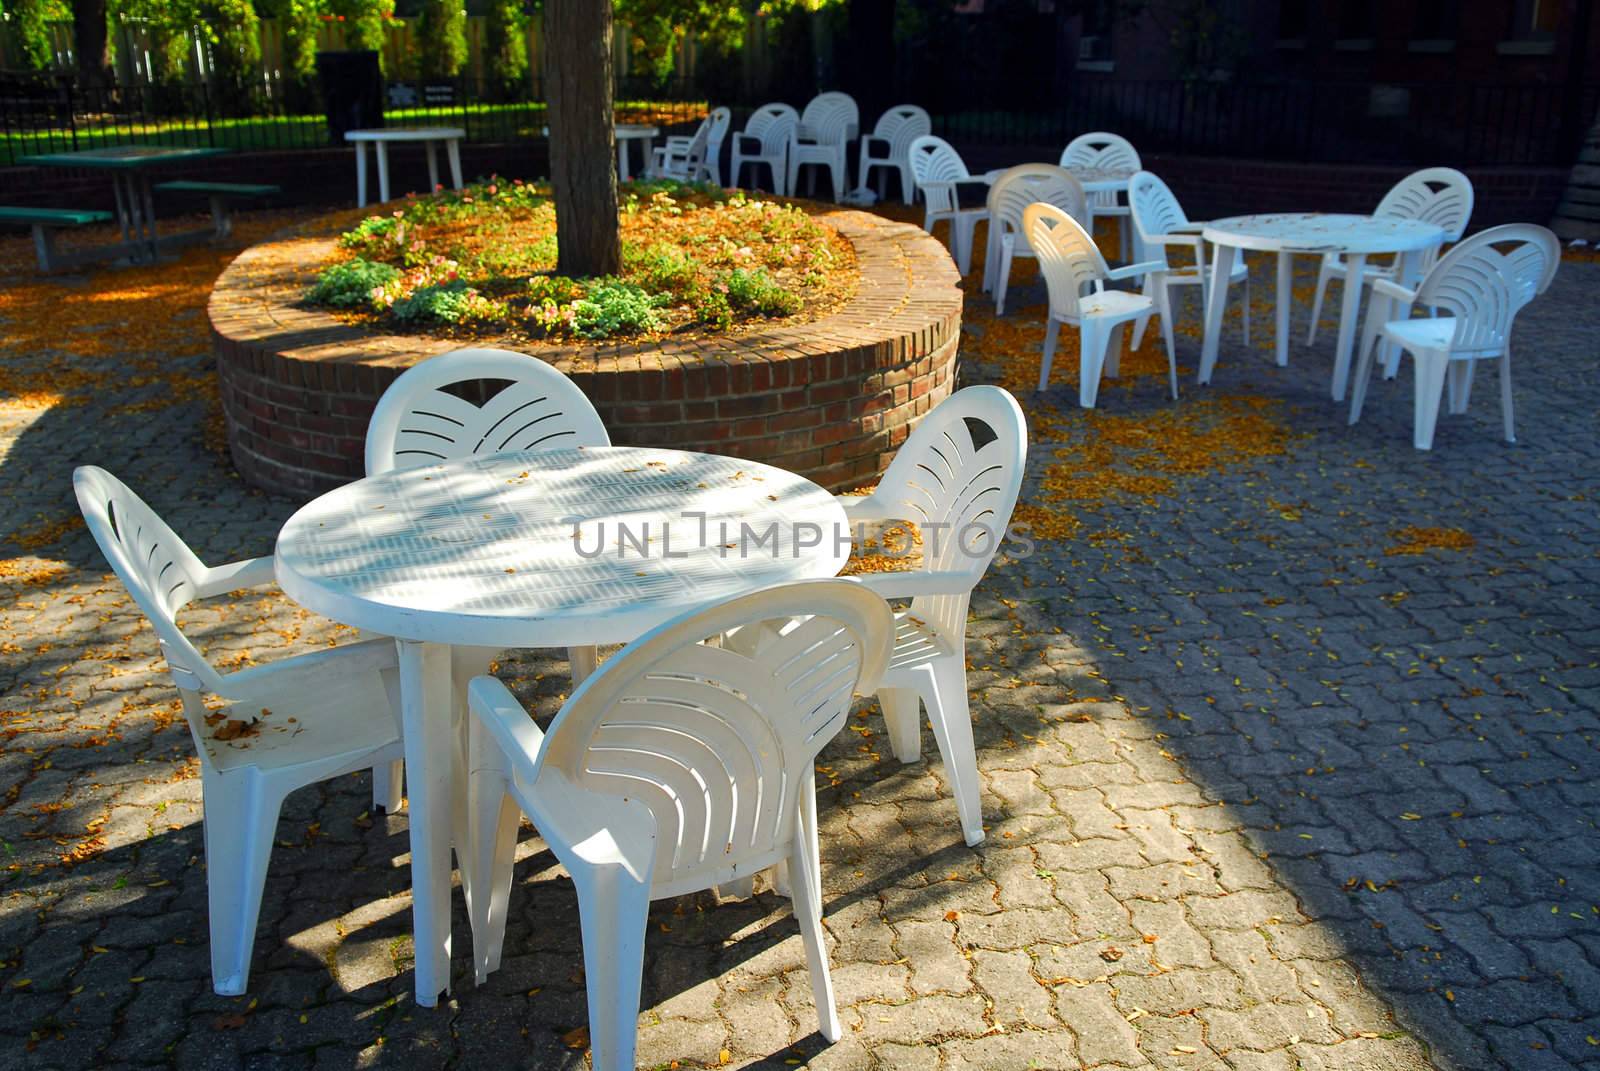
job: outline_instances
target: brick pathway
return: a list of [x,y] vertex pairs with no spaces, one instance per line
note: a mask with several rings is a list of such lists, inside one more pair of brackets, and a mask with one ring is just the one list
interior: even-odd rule
[[[846,1037],[827,1050],[816,1039],[801,949],[783,900],[664,902],[653,915],[639,1056],[643,1066],[1333,1068],[1570,1068],[1600,1061],[1600,780],[1595,771],[1597,602],[1596,265],[1566,264],[1552,291],[1518,323],[1520,445],[1500,444],[1492,375],[1466,417],[1445,418],[1432,455],[1410,449],[1409,379],[1377,390],[1364,423],[1350,430],[1326,396],[1328,350],[1296,351],[1287,371],[1233,350],[1206,391],[1185,377],[1183,407],[1234,392],[1280,399],[1294,434],[1284,455],[1179,478],[1158,495],[1107,499],[1084,508],[1085,535],[995,569],[975,600],[969,657],[990,839],[975,851],[962,845],[930,735],[924,763],[900,768],[868,716],[824,753],[830,785],[821,795],[827,916]],[[531,833],[523,843],[503,970],[475,989],[458,909],[455,997],[432,1011],[410,1002],[405,816],[371,815],[364,777],[293,796],[278,831],[248,998],[209,993],[198,778],[151,636],[81,530],[56,526],[71,514],[70,466],[99,461],[133,483],[211,561],[264,552],[292,503],[248,492],[206,446],[206,402],[114,375],[100,357],[93,367],[117,384],[72,407],[0,406],[8,593],[0,623],[0,1060],[7,1068],[116,1066],[285,1067],[579,1066],[562,1037],[586,1021],[573,889]],[[329,642],[336,631],[271,594],[248,594],[188,621],[219,662],[235,665]],[[526,660],[503,670],[544,718],[564,691],[560,664]],[[1168,411],[1156,379],[1102,392],[1102,419]],[[1399,554],[1406,526],[1464,530],[1471,544]],[[1036,420],[1057,402],[1063,442],[1089,426],[1064,389],[1028,403]],[[10,349],[3,367],[66,383],[59,355]],[[1008,322],[1037,318],[1038,288],[1022,285]],[[177,357],[170,370],[205,374],[207,357]],[[90,291],[68,282],[57,294],[70,309]]]

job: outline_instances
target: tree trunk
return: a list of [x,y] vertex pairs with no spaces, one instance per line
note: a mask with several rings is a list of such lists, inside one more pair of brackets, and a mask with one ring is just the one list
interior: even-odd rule
[[105,86],[109,81],[109,64],[107,10],[106,0],[72,0],[75,59],[80,81],[87,86]]
[[612,61],[612,5],[610,0],[547,0],[544,11],[545,71],[550,132],[550,165],[555,201],[559,274],[574,277],[617,274],[621,262],[614,130]]

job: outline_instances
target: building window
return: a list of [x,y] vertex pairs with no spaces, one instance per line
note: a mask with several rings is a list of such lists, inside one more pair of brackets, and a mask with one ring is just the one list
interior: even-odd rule
[[1303,41],[1307,37],[1309,22],[1309,0],[1280,0],[1279,7],[1277,38],[1281,41]]
[[1097,71],[1111,71],[1114,65],[1114,33],[1116,13],[1115,0],[1091,0],[1084,4],[1078,46],[1077,68],[1082,70]]
[[1458,0],[1419,0],[1415,10],[1411,39],[1415,41],[1454,41],[1457,35],[1459,10]]
[[1552,40],[1559,25],[1561,0],[1512,0],[1512,23],[1509,35],[1511,40],[1529,41]]

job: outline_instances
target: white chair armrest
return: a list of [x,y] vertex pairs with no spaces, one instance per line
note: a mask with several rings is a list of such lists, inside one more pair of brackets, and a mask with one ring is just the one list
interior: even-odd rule
[[531,785],[537,780],[538,763],[546,735],[503,683],[495,677],[481,676],[473,679],[468,686],[469,707],[479,724],[489,732],[510,765],[510,771],[525,784]]
[[945,570],[924,570],[918,569],[895,572],[861,573],[844,578],[861,584],[886,599],[900,599],[927,596],[968,594],[974,587],[978,578],[972,574]]
[[394,640],[374,639],[321,650],[253,667],[222,676],[218,696],[237,703],[270,705],[283,689],[285,675],[291,675],[295,689],[302,692],[315,691],[324,683],[329,686],[346,683],[352,675],[398,669],[398,658]]
[[1415,302],[1417,295],[1416,291],[1405,287],[1391,279],[1379,277],[1374,277],[1370,283],[1375,295],[1380,295],[1409,305]]
[[208,598],[238,590],[264,585],[275,582],[274,559],[269,555],[209,568],[197,588],[197,598]]
[[1189,221],[1188,223],[1173,225],[1170,229],[1169,233],[1176,234],[1190,234],[1199,235],[1208,224],[1196,221]]
[[870,522],[904,521],[893,508],[873,494],[862,496],[838,496],[837,499],[851,523]]
[[1108,271],[1107,278],[1113,280],[1120,280],[1157,271],[1165,270],[1167,266],[1164,260],[1150,260],[1127,265]]

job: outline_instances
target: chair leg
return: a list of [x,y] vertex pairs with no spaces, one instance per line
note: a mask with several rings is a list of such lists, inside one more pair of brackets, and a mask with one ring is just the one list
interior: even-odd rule
[[797,159],[791,155],[787,162],[787,169],[785,183],[786,189],[791,190],[795,189],[798,176],[798,171],[799,165]]
[[1330,275],[1328,260],[1324,258],[1319,265],[1319,270],[1315,290],[1306,344],[1310,345],[1314,343],[1317,332],[1319,320]]
[[1351,388],[1351,405],[1348,421],[1349,426],[1359,422],[1363,408],[1373,369],[1376,350],[1382,344],[1381,337],[1376,334],[1372,326],[1378,321],[1372,318],[1377,309],[1369,310],[1369,324],[1359,352]]
[[1174,400],[1178,399],[1178,389],[1176,375],[1173,302],[1171,288],[1163,279],[1157,290],[1157,298],[1160,303],[1159,310],[1171,377],[1171,393]]
[[971,268],[971,260],[977,222],[976,217],[957,215],[953,224],[953,242],[958,250],[956,255],[958,270],[962,277],[969,275]]
[[1060,322],[1052,316],[1048,319],[1044,342],[1038,390],[1043,391],[1047,389],[1049,377],[1058,340]]
[[820,834],[817,803],[815,766],[811,764],[807,768],[800,790],[800,824],[799,831],[804,837],[812,864],[809,883],[813,895],[814,913],[817,918],[821,917],[823,900],[820,873]]
[[470,886],[474,893],[468,906],[472,933],[475,982],[481,986],[500,965],[513,875],[513,862],[523,812],[506,790],[506,774],[495,765],[498,750],[492,742],[482,741],[486,734],[481,728],[473,736],[474,752],[468,788],[471,812],[468,835],[472,840]]
[[915,690],[900,688],[881,688],[878,693],[879,703],[883,713],[892,748],[897,759],[905,765],[914,762],[920,757],[920,745],[921,741],[920,700]]
[[572,684],[574,689],[596,671],[598,659],[597,650],[594,646],[568,648],[570,673]]
[[393,814],[401,810],[403,798],[403,780],[404,764],[403,759],[396,759],[391,762],[377,764],[372,768],[373,784],[373,808],[384,810],[387,814]]
[[1465,413],[1468,407],[1476,362],[1469,360],[1451,361],[1448,374],[1449,404],[1449,412],[1453,414]]
[[819,1031],[828,1042],[836,1042],[842,1034],[829,967],[825,938],[821,924],[821,899],[813,897],[814,879],[820,883],[820,864],[807,838],[796,835],[789,865],[791,875],[795,875],[793,909],[805,950],[809,974],[819,1021]]
[[1514,410],[1511,381],[1511,357],[1509,345],[1499,360],[1499,371],[1502,411],[1505,442],[1515,443],[1514,422]]
[[964,657],[957,655],[937,659],[931,665],[931,689],[923,696],[943,761],[946,776],[954,796],[965,840],[970,847],[984,840],[977,766],[967,691]]
[[1152,309],[1140,315],[1134,322],[1134,327],[1129,347],[1134,351],[1140,350],[1151,317],[1159,313],[1160,304],[1155,298],[1155,290],[1158,285],[1156,273],[1151,273],[1146,275],[1141,285],[1141,294],[1152,299]]
[[1014,244],[1008,235],[1001,243],[998,255],[998,263],[995,268],[996,274],[995,288],[996,316],[1003,315],[1005,299],[1008,292],[1010,271],[1012,266]]
[[1241,309],[1242,333],[1243,346],[1249,347],[1250,341],[1251,304],[1250,287],[1250,279],[1247,271],[1243,279],[1243,303]]
[[1097,321],[1085,317],[1080,323],[1080,407],[1093,409],[1096,404],[1100,378],[1106,359],[1106,352],[1109,341],[1108,334]]
[[1120,370],[1120,358],[1122,354],[1127,325],[1125,321],[1117,324],[1110,330],[1105,360],[1103,364],[1103,375],[1108,378],[1118,378]]
[[913,178],[909,164],[899,164],[898,168],[901,183],[903,202],[906,206],[914,205],[914,196],[915,190]]
[[1443,396],[1448,360],[1447,354],[1430,350],[1415,353],[1414,443],[1415,449],[1426,450],[1431,449]]
[[218,995],[235,996],[246,990],[263,890],[283,797],[272,792],[259,774],[247,773],[233,776],[213,775],[203,778],[203,810],[213,988]]
[[578,893],[588,1002],[592,1065],[594,1071],[633,1071],[649,900],[649,884],[638,881],[619,865],[595,866],[569,866]]

